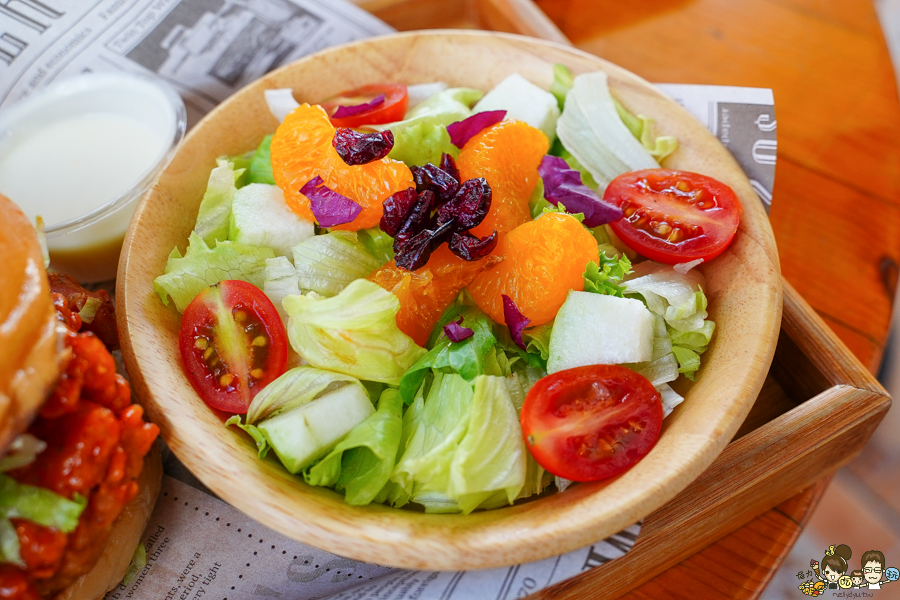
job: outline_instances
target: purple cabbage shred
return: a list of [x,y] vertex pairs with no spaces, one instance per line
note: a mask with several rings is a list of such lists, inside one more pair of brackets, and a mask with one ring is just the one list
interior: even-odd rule
[[323,227],[332,227],[351,222],[361,213],[362,207],[354,201],[324,185],[324,180],[318,175],[301,187],[300,192],[309,198],[311,210],[319,225]]
[[460,342],[473,336],[475,332],[470,328],[464,327],[461,325],[463,321],[463,317],[461,316],[456,320],[444,325],[443,330],[448,339],[455,343]]
[[621,209],[603,201],[599,196],[582,182],[581,175],[578,171],[571,168],[564,159],[550,155],[545,155],[537,169],[544,183],[544,196],[547,201],[557,207],[561,202],[569,214],[583,213],[585,218],[583,222],[586,227],[595,227],[619,220],[624,216]]
[[343,106],[339,106],[335,112],[331,116],[334,118],[344,118],[354,116],[370,110],[384,103],[385,101],[385,94],[380,94],[369,102],[356,105]]
[[354,166],[366,164],[387,157],[394,145],[394,137],[391,131],[387,130],[382,132],[366,133],[358,132],[350,128],[338,128],[335,133],[332,144],[339,155],[347,165]]
[[448,125],[447,129],[452,143],[459,148],[463,147],[467,141],[483,130],[496,124],[502,121],[506,114],[506,110],[496,110],[477,113],[463,120]]
[[515,344],[524,351],[526,347],[521,335],[530,322],[519,310],[511,298],[504,293],[502,297],[504,308],[504,317],[512,339]]

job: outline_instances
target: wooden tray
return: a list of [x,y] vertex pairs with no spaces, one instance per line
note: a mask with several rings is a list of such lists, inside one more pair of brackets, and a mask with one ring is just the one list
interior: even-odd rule
[[[668,503],[647,517],[635,547],[624,557],[538,593],[528,598],[563,600],[618,597],[673,566],[818,481],[857,456],[891,405],[886,391],[789,284],[785,281],[782,328],[772,367],[755,405],[731,443],[706,472]],[[525,34],[568,44],[564,35],[531,1],[523,0],[353,0],[400,30],[454,27],[490,29]]]

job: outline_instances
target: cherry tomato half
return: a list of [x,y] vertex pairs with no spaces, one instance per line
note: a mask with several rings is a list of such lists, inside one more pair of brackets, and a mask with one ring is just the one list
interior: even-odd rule
[[266,385],[285,372],[287,361],[287,344],[285,330],[276,308],[264,293],[252,284],[237,280],[228,280],[207,288],[193,299],[184,311],[180,333],[180,352],[188,378],[199,395],[211,407],[228,412],[242,414],[246,413],[253,397]]
[[[386,83],[369,85],[343,92],[336,97],[321,104],[328,114],[332,124],[336,127],[360,127],[365,125],[389,123],[402,120],[405,115],[408,104],[408,95],[406,85]],[[384,102],[364,112],[342,118],[336,118],[331,115],[341,106],[354,106],[370,102],[380,95],[384,95]]]
[[630,369],[617,365],[591,365],[557,372],[539,380],[526,395],[521,414],[521,423],[526,445],[538,463],[554,475],[576,481],[594,481],[614,476],[628,469],[646,455],[654,447],[659,435],[663,417],[660,395],[648,380]]
[[609,224],[623,242],[641,255],[658,262],[674,264],[700,259],[709,260],[721,254],[732,241],[740,222],[741,206],[737,196],[730,187],[710,177],[690,172],[661,169],[650,169],[626,173],[614,179],[605,190],[604,200],[623,209],[625,217]]

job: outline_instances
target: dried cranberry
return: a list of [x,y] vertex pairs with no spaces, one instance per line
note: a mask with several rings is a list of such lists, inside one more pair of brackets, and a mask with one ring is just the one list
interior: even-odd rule
[[394,237],[406,221],[414,205],[418,198],[415,188],[408,188],[408,189],[397,192],[386,199],[383,204],[383,212],[380,224],[381,229],[390,236]]
[[394,136],[390,130],[365,134],[349,128],[337,128],[332,143],[337,152],[347,165],[355,166],[369,163],[386,157],[392,149],[394,144]]
[[402,269],[413,271],[425,265],[431,254],[452,232],[452,224],[447,224],[436,229],[425,229],[408,239],[399,252],[395,248],[397,266]]
[[430,190],[435,194],[438,204],[442,204],[454,198],[459,190],[460,185],[458,180],[454,177],[440,168],[430,163],[421,167],[413,166],[411,170],[415,180],[417,189],[420,193],[426,190]]
[[[399,255],[405,252],[404,248],[407,244],[416,234],[428,228],[431,220],[431,213],[434,202],[434,194],[430,191],[426,190],[420,194],[410,210],[405,222],[394,237],[393,247],[395,254]],[[398,267],[400,264],[400,259],[398,255]]]
[[454,232],[450,239],[448,246],[453,253],[458,257],[468,261],[473,261],[481,259],[491,253],[496,247],[498,240],[498,235],[496,229],[491,235],[484,238],[479,238],[467,232],[463,233]]
[[440,168],[459,182],[460,179],[460,175],[454,158],[449,153],[442,153]]
[[484,178],[475,178],[464,181],[455,198],[450,202],[440,207],[438,211],[438,224],[448,222],[452,219],[456,219],[457,225],[457,231],[461,232],[475,227],[483,221],[490,209],[492,196],[491,188]]

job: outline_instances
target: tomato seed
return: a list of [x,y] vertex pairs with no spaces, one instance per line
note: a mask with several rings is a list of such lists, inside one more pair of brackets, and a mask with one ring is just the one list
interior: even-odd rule
[[261,335],[256,337],[252,341],[252,345],[258,347],[265,347],[268,342],[267,338]]
[[250,374],[252,378],[257,379],[261,379],[264,373],[262,369],[258,368],[250,371]]
[[235,322],[239,323],[243,323],[247,320],[248,316],[246,312],[242,310],[239,310],[234,313],[234,318]]
[[215,348],[211,347],[207,347],[204,352],[203,355],[204,360],[208,360],[213,353]]
[[684,192],[688,192],[690,191],[690,187],[688,186],[687,182],[683,181],[678,181],[675,186],[678,190]]
[[208,340],[204,338],[197,338],[194,343],[195,348],[202,350],[205,350],[208,346]]
[[220,385],[224,388],[228,387],[232,383],[234,379],[234,375],[230,373],[222,375],[219,381]]
[[663,221],[656,226],[655,231],[662,236],[666,236],[671,232],[672,228],[667,222]]

